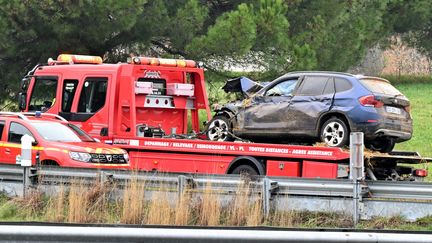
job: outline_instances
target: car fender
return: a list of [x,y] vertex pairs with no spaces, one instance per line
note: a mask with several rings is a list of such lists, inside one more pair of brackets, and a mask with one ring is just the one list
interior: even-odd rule
[[351,120],[344,111],[336,110],[331,110],[321,114],[318,119],[318,121],[316,127],[316,133],[319,138],[320,134],[320,130],[322,123],[324,123],[323,119],[326,117],[331,117],[332,115],[337,116],[343,116],[348,122],[349,129],[350,128],[354,127]]

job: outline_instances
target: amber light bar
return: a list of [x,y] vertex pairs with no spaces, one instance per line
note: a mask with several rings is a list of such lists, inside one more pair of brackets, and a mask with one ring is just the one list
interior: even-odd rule
[[158,66],[181,67],[196,67],[196,62],[192,60],[172,59],[157,58],[143,57],[132,57],[132,59],[128,63],[139,64],[149,65]]

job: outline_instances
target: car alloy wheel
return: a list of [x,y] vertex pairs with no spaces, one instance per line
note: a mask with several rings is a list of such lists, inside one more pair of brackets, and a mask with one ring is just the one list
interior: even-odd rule
[[228,141],[229,139],[229,130],[230,128],[228,124],[227,118],[220,116],[216,116],[211,120],[209,126],[208,124],[207,135],[208,139],[214,141]]
[[322,141],[326,143],[329,146],[333,147],[344,146],[346,142],[347,138],[347,130],[345,124],[343,124],[343,122],[336,118],[332,119],[331,119],[324,124],[324,128],[322,129],[322,133],[321,135]]

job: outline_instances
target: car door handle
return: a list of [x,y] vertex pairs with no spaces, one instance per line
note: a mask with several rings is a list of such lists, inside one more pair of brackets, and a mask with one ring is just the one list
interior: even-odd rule
[[11,152],[9,148],[5,148],[5,153],[10,154],[10,152]]

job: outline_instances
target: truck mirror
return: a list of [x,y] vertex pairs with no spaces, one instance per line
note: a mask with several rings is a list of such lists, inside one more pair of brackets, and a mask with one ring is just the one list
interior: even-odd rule
[[32,144],[32,146],[37,146],[38,144],[38,142],[37,141],[33,141]]
[[26,93],[20,92],[18,96],[18,98],[19,110],[24,111],[26,108],[26,102],[27,98],[26,100],[27,96]]

